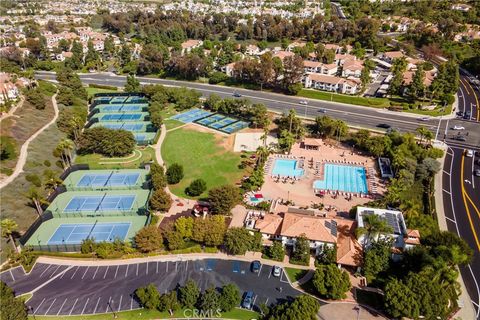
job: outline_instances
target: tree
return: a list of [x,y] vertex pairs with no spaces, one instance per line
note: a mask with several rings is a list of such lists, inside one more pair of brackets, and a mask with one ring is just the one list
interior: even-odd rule
[[138,250],[145,253],[155,251],[161,249],[163,246],[163,240],[161,234],[155,225],[144,226],[141,230],[139,230],[135,236],[135,244]]
[[329,264],[327,265],[319,265],[316,270],[312,280],[313,285],[316,291],[323,297],[336,300],[346,298],[346,293],[350,288],[351,286],[348,274],[347,272],[340,269],[334,264]]
[[299,139],[303,137],[305,133],[305,128],[302,123],[301,119],[297,117],[296,112],[294,109],[290,109],[288,113],[284,113],[277,121],[278,128],[280,132],[283,130],[287,130],[288,132],[293,133],[293,134],[296,139]]
[[334,62],[335,58],[335,51],[332,49],[326,49],[323,55],[323,62],[327,64],[332,64]]
[[195,281],[188,279],[184,286],[179,288],[179,300],[183,307],[188,308],[193,308],[196,304],[200,295],[200,290],[197,285]]
[[252,240],[252,236],[248,230],[244,228],[240,227],[235,227],[233,228],[229,228],[225,236],[225,246],[229,253],[236,255],[243,255],[250,249]]
[[234,284],[227,284],[222,287],[221,294],[219,298],[219,306],[222,311],[227,312],[231,311],[233,309],[238,305],[239,305],[241,298],[239,288]]
[[131,74],[130,74],[128,75],[127,76],[126,83],[124,89],[125,92],[140,92],[141,90],[141,88],[140,83],[138,79],[136,79],[135,75]]
[[151,182],[154,190],[162,189],[166,187],[167,186],[167,182],[163,167],[156,163],[152,163],[150,167],[151,178]]
[[172,291],[164,294],[160,296],[158,308],[161,311],[168,311],[173,314],[173,311],[180,309],[180,305],[177,298],[177,293],[176,291]]
[[28,318],[27,307],[26,307],[22,298],[16,298],[13,290],[9,287],[2,281],[0,281],[0,318],[6,320],[27,320]]
[[208,200],[211,206],[211,212],[215,214],[220,214],[229,215],[234,206],[240,201],[240,194],[239,189],[231,185],[224,185],[219,187],[211,189],[208,193]]
[[98,53],[95,49],[92,41],[90,39],[87,44],[87,48],[88,48],[87,52],[85,56],[85,65],[86,65],[88,69],[97,69],[100,65],[100,57]]
[[177,219],[176,218],[174,226],[176,231],[177,232],[181,234],[183,238],[189,239],[193,236],[192,235],[194,224],[194,219],[191,217],[181,217]]
[[305,233],[296,238],[294,249],[294,250],[292,254],[291,261],[304,265],[308,265],[309,264],[310,254],[310,247],[309,240],[305,237]]
[[219,307],[219,295],[215,288],[214,287],[210,287],[205,290],[205,291],[201,296],[199,306],[200,309],[204,311],[213,310],[217,310]]
[[205,192],[207,188],[206,182],[202,179],[194,179],[186,189],[185,191],[187,195],[192,196],[198,196]]
[[167,182],[170,184],[176,184],[180,182],[183,178],[184,177],[183,166],[177,163],[174,163],[168,167],[166,172]]
[[30,201],[30,205],[34,207],[35,208],[38,215],[41,216],[43,212],[42,205],[42,204],[46,203],[46,200],[35,187],[32,186],[25,195]]
[[317,316],[320,306],[319,302],[313,297],[308,295],[302,295],[297,297],[291,302],[287,302],[280,304],[278,304],[270,310],[264,319],[273,320],[316,320],[318,316]]
[[146,44],[143,48],[140,54],[139,61],[137,69],[138,74],[144,75],[153,74],[157,74],[161,72],[166,64],[168,60],[169,56],[169,52],[167,47],[162,44],[158,45],[152,44]]
[[303,59],[297,55],[289,56],[284,59],[283,64],[283,89],[287,91],[287,93],[294,94],[295,92],[296,84],[300,84],[304,72]]
[[377,240],[380,234],[390,233],[394,230],[387,224],[387,222],[379,216],[374,214],[369,214],[367,215],[363,215],[363,219],[364,227],[358,227],[356,231],[357,233],[357,237],[359,238],[365,234],[365,238],[362,242],[363,246],[365,247],[370,243],[375,240]]
[[272,245],[268,247],[266,247],[265,252],[268,257],[273,260],[283,262],[285,254],[285,249],[283,245],[280,241],[274,241]]
[[71,48],[72,53],[72,57],[66,59],[65,64],[66,67],[75,70],[81,69],[83,66],[83,47],[81,43],[74,40],[72,44],[72,50]]
[[181,249],[185,247],[185,242],[181,233],[173,230],[171,230],[164,233],[165,237],[168,247],[169,250],[176,250]]
[[165,190],[161,189],[156,189],[153,193],[149,201],[151,209],[158,211],[165,212],[167,212],[170,208],[173,202],[171,197]]
[[154,127],[158,129],[160,129],[163,123],[163,118],[160,112],[152,112],[154,113],[150,113],[150,120]]
[[160,294],[154,284],[150,284],[145,287],[141,287],[136,290],[135,294],[139,301],[142,306],[148,309],[156,309],[159,307],[160,299]]
[[1,220],[1,233],[3,238],[7,238],[10,242],[15,252],[19,252],[16,246],[15,241],[13,237],[13,234],[17,232],[17,230],[18,226],[16,222],[10,219],[6,218],[6,219]]
[[132,153],[135,147],[136,142],[132,133],[128,131],[120,129],[120,130],[103,127],[95,127],[91,128],[85,129],[79,138],[77,143],[78,147],[77,152],[79,154],[87,154],[96,153],[111,157],[122,157]]
[[26,100],[33,105],[36,109],[41,110],[45,109],[46,105],[45,99],[40,88],[36,88],[27,90],[25,94]]
[[433,132],[432,132],[427,128],[423,126],[419,126],[415,131],[420,135],[420,143],[422,143],[424,139],[429,142],[433,139]]
[[0,161],[12,159],[15,157],[16,153],[16,149],[14,140],[10,137],[6,136],[0,136]]
[[[225,219],[224,216],[217,215],[219,216],[214,216],[206,219],[207,223],[207,227],[206,232],[204,236],[204,241],[205,245],[210,246],[218,246],[223,244],[226,231]],[[199,220],[201,219],[196,219]]]
[[279,149],[285,152],[289,153],[296,140],[294,134],[285,129],[280,132],[278,139],[278,145]]
[[370,282],[376,278],[379,273],[386,271],[389,265],[392,245],[392,241],[388,240],[379,240],[371,243],[370,247],[365,251],[364,256],[364,262],[363,273],[367,279],[368,282]]
[[416,100],[420,97],[423,97],[425,90],[424,79],[425,81],[425,73],[422,65],[418,65],[413,77],[411,84],[409,85],[408,92],[414,102]]

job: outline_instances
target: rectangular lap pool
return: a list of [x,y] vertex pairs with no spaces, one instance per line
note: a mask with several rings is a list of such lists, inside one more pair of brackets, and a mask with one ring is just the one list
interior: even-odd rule
[[283,177],[299,177],[303,175],[304,174],[304,170],[297,167],[298,162],[297,160],[289,159],[276,159],[274,163],[274,166],[272,171],[272,175],[279,175]]
[[330,164],[324,164],[324,180],[315,180],[312,187],[317,190],[326,190],[341,191],[353,193],[368,193],[366,174],[365,167]]

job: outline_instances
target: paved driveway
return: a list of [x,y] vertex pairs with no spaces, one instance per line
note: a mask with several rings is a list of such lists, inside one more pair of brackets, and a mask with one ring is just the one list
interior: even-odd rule
[[219,287],[228,283],[235,283],[243,292],[252,290],[255,294],[254,303],[255,309],[262,303],[269,305],[283,302],[300,294],[300,292],[291,287],[284,273],[279,277],[273,277],[272,272],[272,266],[263,265],[259,273],[255,274],[250,271],[250,262],[240,261],[209,259],[200,260],[156,262],[103,266],[65,266],[41,264],[37,264],[29,275],[23,274],[23,268],[12,269],[12,274],[8,271],[1,274],[0,278],[15,289],[17,294],[28,292],[43,284],[39,289],[34,292],[33,296],[27,303],[37,315],[71,315],[92,314],[135,309],[140,307],[133,294],[137,288],[151,283],[155,284],[161,293],[169,291],[191,279],[195,280],[202,289],[212,286]]

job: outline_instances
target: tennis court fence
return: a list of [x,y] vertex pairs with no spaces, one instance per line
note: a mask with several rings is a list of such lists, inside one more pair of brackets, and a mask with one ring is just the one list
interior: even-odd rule
[[31,224],[29,228],[27,230],[19,239],[19,241],[21,245],[25,245],[25,244],[31,236],[35,233],[42,223],[53,218],[53,216],[48,212],[44,212],[41,216],[37,217],[33,224]]
[[50,245],[44,244],[46,245],[30,245],[29,247],[33,249],[34,251],[53,252],[80,252],[81,250],[81,244],[68,244]]

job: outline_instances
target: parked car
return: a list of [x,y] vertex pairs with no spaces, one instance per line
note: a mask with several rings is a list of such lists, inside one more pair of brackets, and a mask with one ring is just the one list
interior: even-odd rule
[[257,260],[256,260],[252,262],[251,267],[251,271],[254,273],[258,273],[260,270],[261,266],[261,262]]
[[463,116],[464,112],[463,111],[459,111],[455,114],[461,117]]
[[452,127],[452,130],[465,130],[465,127],[464,127],[460,125],[455,125],[456,126]]
[[307,105],[309,103],[305,100],[302,100],[298,102],[303,105]]
[[253,305],[253,301],[254,293],[253,291],[249,291],[245,293],[242,303],[242,307],[246,309],[251,309]]
[[463,118],[469,120],[471,117],[471,113],[470,111],[466,111],[463,116]]
[[474,155],[474,151],[470,149],[468,149],[467,151],[466,149],[465,156],[468,157],[473,157]]
[[454,136],[453,139],[454,140],[465,142],[466,141],[466,137],[462,135],[456,135],[458,136]]
[[280,277],[281,273],[281,269],[282,271],[281,267],[277,266],[274,266],[272,271],[273,275],[273,276],[278,277]]
[[382,128],[387,129],[391,128],[391,125],[385,123],[381,123],[377,125],[378,128]]
[[430,120],[430,118],[428,117],[423,117],[419,118],[419,121],[421,121],[425,122]]
[[476,169],[474,172],[475,176],[480,177],[480,169]]

